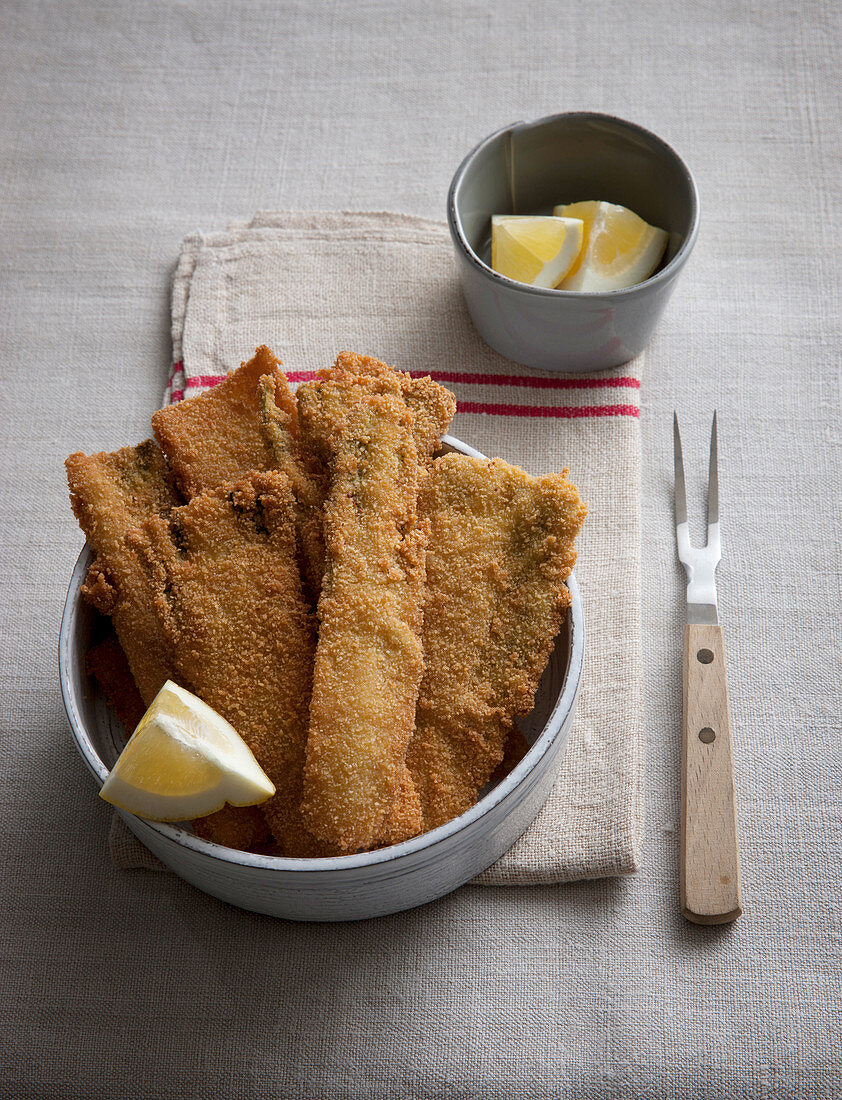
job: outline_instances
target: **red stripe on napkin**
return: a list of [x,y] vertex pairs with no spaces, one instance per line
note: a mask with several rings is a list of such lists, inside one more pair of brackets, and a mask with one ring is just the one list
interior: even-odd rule
[[[640,381],[632,377],[594,379],[542,378],[544,377],[431,371],[428,375],[437,381],[460,384],[491,385],[564,390],[595,390],[607,388],[640,389]],[[577,418],[616,416],[640,416],[637,406],[620,404],[579,406],[548,406],[477,402],[458,402],[459,413],[468,413],[518,417]],[[198,375],[185,379],[184,389],[173,389],[171,396],[173,403],[183,400],[186,389],[211,388],[225,380],[227,374],[215,375]],[[289,372],[286,377],[293,383],[308,381],[318,376],[315,371]],[[176,375],[183,370],[183,364],[179,362],[173,365],[169,382],[171,386]],[[428,372],[409,372],[415,377],[426,377]]]
[[457,402],[457,413],[474,413],[505,416],[526,417],[571,418],[617,416],[639,417],[639,408],[630,405],[576,406],[542,406],[480,403],[476,402]]
[[[542,389],[564,389],[569,390],[611,388],[640,388],[640,380],[630,377],[590,379],[546,378],[542,377],[493,374],[463,373],[452,371],[409,371],[410,375],[415,378],[431,377],[434,381],[445,383],[506,386]],[[296,383],[308,381],[316,377],[316,371],[287,372],[288,381]]]
[[491,374],[464,373],[444,371],[409,371],[413,377],[430,377],[437,382],[522,387],[541,389],[565,389],[570,390],[583,389],[620,388],[624,387],[636,389],[640,388],[640,381],[632,377],[625,377],[598,379],[577,378],[577,379]]

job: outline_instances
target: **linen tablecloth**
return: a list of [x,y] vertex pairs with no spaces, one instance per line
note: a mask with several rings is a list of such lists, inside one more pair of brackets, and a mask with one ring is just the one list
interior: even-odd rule
[[[0,7],[0,232],[2,384],[0,695],[3,947],[0,981],[0,1094],[22,1098],[106,1097],[489,1098],[829,1099],[840,1093],[840,763],[839,398],[840,14],[830,0],[752,5],[721,0],[502,4],[367,0],[351,5],[253,4],[22,1]],[[247,915],[201,896],[172,876],[116,871],[102,841],[109,814],[71,744],[58,689],[55,650],[62,600],[81,539],[67,507],[62,461],[74,449],[113,448],[143,437],[171,358],[167,316],[174,241],[260,209],[390,209],[441,221],[449,180],[466,151],[498,126],[567,109],[607,110],[655,130],[684,156],[698,182],[703,216],[698,243],[647,355],[642,401],[641,623],[647,739],[646,825],[638,875],[553,887],[470,887],[413,912],[355,925],[303,926]],[[690,928],[678,914],[678,743],[683,577],[675,558],[671,509],[671,412],[680,411],[697,538],[707,432],[713,407],[719,411],[723,556],[718,585],[729,667],[743,861],[744,916],[730,929]]]

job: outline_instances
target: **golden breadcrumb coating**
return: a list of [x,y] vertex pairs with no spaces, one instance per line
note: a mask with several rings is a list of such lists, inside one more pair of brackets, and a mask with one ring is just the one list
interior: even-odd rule
[[197,396],[162,409],[152,415],[153,431],[181,492],[187,501],[199,492],[234,480],[253,470],[262,470],[274,467],[274,459],[263,435],[260,398],[258,383],[261,376],[271,375],[277,378],[281,392],[287,381],[278,369],[279,361],[266,346],[258,347],[253,358],[232,372],[225,381]]
[[417,523],[416,504],[420,471],[413,434],[414,418],[404,402],[396,374],[386,378],[352,377],[347,385],[335,379],[304,384],[298,390],[299,425],[306,446],[326,460],[332,475],[323,513],[327,566],[319,606],[320,631],[316,657],[302,809],[313,832],[348,852],[372,846],[394,804],[401,781],[422,669],[420,636],[426,530]]
[[69,456],[65,462],[73,511],[96,556],[82,592],[102,613],[110,614],[144,704],[149,704],[171,674],[171,659],[151,602],[147,575],[125,541],[127,532],[153,516],[167,516],[174,503],[167,479],[163,456],[154,441],[148,440],[136,446],[87,456],[78,452]]
[[[112,637],[89,650],[87,669],[130,733],[166,678],[172,678],[203,698],[238,730],[278,789],[261,807],[227,807],[193,823],[198,836],[232,847],[288,856],[316,857],[391,845],[444,823],[471,807],[487,782],[507,775],[529,748],[514,719],[527,714],[570,600],[565,582],[575,561],[574,541],[587,512],[566,473],[536,478],[498,459],[432,458],[455,410],[454,396],[428,378],[415,379],[369,357],[346,352],[294,397],[274,355],[264,347],[212,391],[154,414],[153,427],[165,454],[151,441],[110,454],[69,456],[67,467],[73,509],[96,555],[82,590],[91,603],[112,618],[127,657]],[[177,508],[172,482],[190,503]],[[312,608],[318,599],[319,635]]]
[[482,460],[452,454],[436,459],[419,508],[431,525],[423,638],[426,669],[418,700],[416,727],[406,759],[420,797],[426,830],[442,824],[468,809],[502,760],[515,717],[527,714],[533,705],[535,692],[570,600],[565,582],[575,562],[574,542],[587,512],[566,472],[536,478],[498,459]]
[[403,397],[414,418],[413,430],[419,462],[427,469],[431,465],[442,436],[446,433],[456,411],[456,398],[449,390],[435,382],[428,376],[414,378],[408,373],[401,372],[374,358],[343,351],[338,354],[333,369],[322,372],[324,378],[341,378],[348,375],[364,375],[389,378],[395,374],[399,380]]
[[236,729],[276,787],[276,794],[261,806],[282,855],[308,857],[329,853],[305,828],[300,805],[315,638],[315,618],[303,600],[296,556],[293,499],[287,478],[278,471],[254,471],[238,481],[196,495],[189,504],[173,511],[170,525],[160,519],[150,521],[135,544],[148,569],[158,613],[172,649],[177,681],[185,682]]
[[[155,609],[148,573],[127,541],[137,529],[153,517],[167,518],[175,502],[162,453],[152,439],[137,446],[91,456],[75,453],[66,460],[72,508],[97,556],[82,588],[83,595],[102,613],[110,616],[128,663],[141,710],[135,722],[137,705],[130,696],[118,707],[113,680],[114,668],[108,668],[108,661],[116,662],[115,654],[94,653],[92,670],[106,697],[130,732],[167,679],[175,677],[172,652]],[[216,842],[245,849],[251,847],[254,837],[269,833],[262,812],[256,807],[246,807],[193,822],[196,833]]]
[[[329,487],[329,464],[332,458],[330,441],[322,428],[315,432],[309,425],[303,440],[287,384],[278,382],[277,375],[259,380],[264,431],[277,465],[290,478],[297,503],[297,521],[302,553],[302,567],[308,590],[318,599],[325,566],[322,514]],[[334,366],[319,372],[320,387],[317,392],[312,384],[299,390],[305,417],[316,415],[310,408],[318,391],[318,415],[324,425],[328,405],[333,430],[337,430],[360,377],[367,376],[366,389],[371,390],[378,378],[382,379],[384,392],[396,392],[396,382],[405,402],[414,415],[413,429],[419,461],[427,468],[431,464],[433,455],[455,412],[456,403],[453,394],[427,377],[414,379],[373,358],[340,351]]]
[[424,831],[424,826],[419,795],[408,770],[405,765],[401,768],[396,798],[391,810],[380,828],[372,846],[378,848],[394,845],[418,835]]
[[[432,463],[433,456],[455,413],[456,403],[453,393],[426,377],[416,379],[374,358],[344,351],[339,353],[333,366],[320,371],[317,381],[300,385],[296,393],[300,431],[305,447],[309,447],[317,458],[328,464],[332,457],[332,442],[325,424],[335,433],[341,429],[347,411],[362,393],[399,394],[412,414],[412,431],[419,463],[426,468]],[[310,424],[313,418],[318,419],[319,425]]]
[[295,499],[296,523],[301,571],[308,597],[314,607],[318,602],[324,570],[323,508],[327,489],[327,475],[324,465],[315,459],[311,452],[301,445],[296,405],[285,376],[277,372],[260,378],[259,389],[263,429],[276,465],[289,479]]

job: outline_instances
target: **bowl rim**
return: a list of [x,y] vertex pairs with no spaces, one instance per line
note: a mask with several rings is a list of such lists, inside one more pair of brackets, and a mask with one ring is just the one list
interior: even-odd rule
[[[262,855],[231,849],[200,838],[172,824],[141,818],[119,809],[120,816],[141,821],[168,841],[227,865],[281,872],[344,872],[404,860],[416,856],[470,827],[493,810],[526,779],[563,730],[567,718],[575,706],[584,666],[584,617],[580,589],[572,571],[566,582],[571,597],[566,622],[570,638],[568,664],[561,691],[538,738],[513,770],[469,810],[441,826],[398,844],[368,852],[315,859]],[[77,748],[92,775],[102,785],[109,772],[89,737],[71,687],[70,661],[72,653],[70,642],[72,629],[81,597],[80,590],[94,552],[86,542],[79,553],[68,588],[62,615],[58,647],[60,688],[67,719]],[[470,457],[486,458],[483,454],[451,435],[444,435],[441,443]]]
[[[589,111],[571,111],[544,116],[532,122],[517,121],[499,128],[478,142],[463,159],[452,178],[447,201],[447,216],[452,239],[466,259],[486,278],[525,295],[567,299],[616,299],[618,295],[630,297],[672,279],[684,264],[696,241],[700,219],[700,205],[697,184],[687,164],[672,146],[652,131],[638,124],[608,113]],[[469,166],[480,151],[503,134],[521,129],[532,129],[555,122],[561,119],[609,121],[642,135],[659,146],[675,161],[687,184],[691,202],[691,226],[675,255],[664,267],[647,279],[630,287],[604,291],[576,291],[537,287],[519,282],[501,274],[482,261],[467,240],[457,204],[457,197]]]

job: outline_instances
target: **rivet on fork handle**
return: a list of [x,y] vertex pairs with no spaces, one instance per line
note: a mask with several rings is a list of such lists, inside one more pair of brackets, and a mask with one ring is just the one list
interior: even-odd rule
[[682,756],[681,834],[681,906],[684,917],[692,922],[707,925],[731,922],[741,915],[742,906],[731,737],[722,628],[714,624],[689,624],[685,627]]

